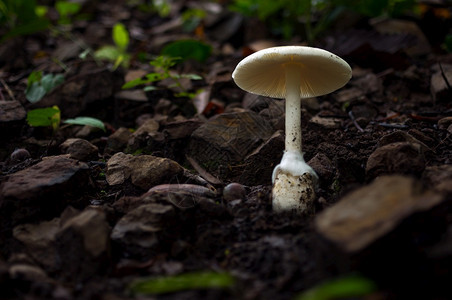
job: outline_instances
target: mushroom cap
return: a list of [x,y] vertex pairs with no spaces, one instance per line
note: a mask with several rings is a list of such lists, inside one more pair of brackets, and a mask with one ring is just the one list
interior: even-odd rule
[[251,93],[276,98],[285,98],[286,88],[285,65],[292,64],[298,66],[301,75],[300,90],[300,98],[306,98],[324,95],[332,92],[344,86],[351,79],[351,67],[342,59],[336,55],[325,50],[317,48],[302,46],[283,46],[269,48],[253,53],[242,60],[236,67],[232,75],[235,82],[240,88]]

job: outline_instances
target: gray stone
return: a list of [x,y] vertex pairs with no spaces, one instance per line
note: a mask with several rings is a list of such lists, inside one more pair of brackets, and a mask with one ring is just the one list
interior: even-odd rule
[[7,139],[15,135],[19,134],[26,117],[26,112],[24,108],[19,101],[6,101],[0,100],[0,128],[1,136],[0,140]]
[[316,230],[325,238],[342,250],[348,253],[357,253],[393,231],[404,221],[415,214],[426,213],[441,203],[444,199],[441,195],[431,192],[422,193],[420,186],[414,179],[397,175],[391,176],[382,176],[369,185],[356,190],[345,196],[335,204],[321,212],[315,219]]
[[336,118],[332,118],[322,117],[318,115],[316,115],[309,120],[309,123],[314,124],[327,129],[336,129],[341,127],[342,121],[341,119]]
[[117,222],[111,233],[111,239],[122,247],[125,251],[131,255],[151,255],[165,245],[159,243],[163,238],[165,231],[170,231],[175,217],[175,210],[173,206],[168,204],[148,203],[139,206],[129,212]]
[[13,230],[13,234],[14,238],[22,243],[28,255],[33,258],[34,262],[39,264],[47,270],[53,272],[58,269],[58,262],[59,262],[55,245],[56,235],[60,226],[60,218],[55,218],[50,221],[45,221],[38,224],[23,224],[16,226]]
[[135,156],[119,152],[110,158],[107,163],[106,180],[111,185],[123,184],[126,180],[130,179],[132,184],[145,190],[147,190],[153,186],[160,184],[179,175],[183,174],[184,170],[179,164],[172,160],[148,155],[143,155]]
[[438,166],[430,166],[425,169],[422,178],[426,182],[428,186],[439,192],[444,194],[449,197],[452,197],[452,165],[440,165]]
[[378,148],[369,156],[366,166],[366,175],[368,179],[371,179],[384,174],[405,174],[420,175],[425,168],[425,158],[421,150],[421,146],[418,144],[414,144],[406,142],[401,142],[397,143],[392,143]]
[[13,226],[19,221],[35,217],[49,217],[58,215],[64,208],[69,203],[77,199],[80,192],[85,187],[89,185],[89,167],[84,163],[62,156],[50,156],[33,166],[9,175],[0,187],[0,212],[3,222],[9,220]]
[[[381,137],[379,141],[378,142],[378,147],[381,147],[392,143],[403,142],[407,142],[412,144],[416,144],[420,146],[422,151],[425,152],[432,151],[431,148],[421,141],[405,131],[397,130]],[[414,132],[411,129],[410,132]]]
[[98,158],[98,147],[83,139],[77,138],[68,139],[60,145],[60,149],[62,153],[69,154],[72,159],[84,161],[94,160]]
[[330,182],[333,178],[335,174],[335,168],[332,162],[331,161],[325,154],[321,153],[317,153],[308,163],[314,170],[322,181]]
[[104,150],[106,154],[111,154],[122,151],[126,148],[129,140],[132,134],[128,129],[124,127],[120,127],[112,134],[108,137],[106,146]]
[[0,103],[0,124],[2,124],[12,122],[22,121],[24,120],[26,116],[26,112],[22,105],[17,101],[7,101],[1,100]]
[[32,108],[43,107],[52,107],[54,104],[60,107],[62,116],[70,118],[76,117],[90,105],[95,102],[99,102],[109,100],[114,96],[115,91],[120,89],[123,81],[123,76],[118,72],[112,72],[106,68],[93,68],[92,62],[84,62],[80,67],[77,74],[66,79],[64,83],[56,88],[50,93],[45,96],[42,100],[32,105]]
[[251,153],[274,133],[271,125],[259,115],[250,111],[245,112],[228,113],[217,115],[210,119],[193,132],[188,149],[189,156],[196,160],[200,165],[208,171],[217,175],[242,163],[245,157]]
[[104,213],[94,209],[88,209],[70,219],[61,227],[56,236],[57,248],[60,260],[61,271],[66,278],[71,281],[82,281],[102,271],[108,260],[110,246],[109,242],[110,228],[108,224]]

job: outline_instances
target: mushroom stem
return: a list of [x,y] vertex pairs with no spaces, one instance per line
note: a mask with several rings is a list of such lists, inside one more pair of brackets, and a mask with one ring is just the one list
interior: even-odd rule
[[285,66],[286,88],[286,101],[285,105],[286,109],[285,126],[285,150],[288,152],[295,152],[302,153],[301,120],[301,109],[300,90],[301,74],[299,68],[296,64],[290,63]]

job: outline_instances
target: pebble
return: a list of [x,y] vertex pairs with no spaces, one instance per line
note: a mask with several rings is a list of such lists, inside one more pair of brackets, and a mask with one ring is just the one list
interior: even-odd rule
[[92,144],[86,140],[78,138],[70,138],[63,142],[59,147],[62,153],[69,154],[72,159],[83,161],[96,160],[98,157],[98,147]]
[[148,190],[153,186],[164,183],[178,175],[183,174],[184,170],[178,163],[170,159],[158,157],[150,155],[140,155],[136,156],[129,154],[118,152],[109,159],[107,163],[106,179],[109,185],[116,185],[124,183],[126,180],[130,179],[132,184],[144,190]]
[[238,199],[243,200],[246,196],[246,188],[242,184],[236,183],[231,183],[226,186],[225,187],[223,191],[223,198],[226,202],[230,202]]

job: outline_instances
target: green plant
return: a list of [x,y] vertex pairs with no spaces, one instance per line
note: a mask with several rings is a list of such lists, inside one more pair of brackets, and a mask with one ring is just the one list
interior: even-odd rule
[[61,74],[49,74],[43,75],[43,71],[34,71],[28,76],[27,83],[27,87],[25,92],[26,98],[29,102],[34,103],[40,101],[45,95],[64,82],[64,76]]
[[205,11],[201,9],[194,8],[190,8],[183,12],[181,16],[183,21],[182,26],[183,30],[187,32],[192,32],[197,27],[201,24],[202,21],[206,16],[207,15]]
[[190,39],[185,40],[180,40],[172,42],[165,46],[161,51],[161,55],[172,57],[178,57],[180,61],[190,60],[194,60],[200,62],[205,62],[211,54],[213,48],[209,45],[196,40]]
[[189,273],[172,276],[151,278],[142,279],[133,281],[129,287],[130,291],[136,294],[160,294],[180,291],[185,290],[216,288],[227,288],[232,286],[235,282],[235,278],[231,275],[227,273],[205,272],[195,272],[193,273]]
[[191,93],[185,89],[180,81],[181,78],[187,78],[193,80],[199,80],[203,78],[198,75],[194,74],[179,74],[172,71],[171,69],[181,58],[165,56],[162,55],[157,57],[149,63],[155,68],[155,72],[150,73],[141,78],[136,79],[126,83],[121,87],[124,89],[129,89],[141,85],[148,85],[143,89],[146,91],[152,91],[158,88],[154,86],[149,84],[163,80],[168,78],[172,80],[174,84],[169,85],[168,88],[180,91],[174,95],[177,97],[187,97],[192,98],[198,93]]
[[130,60],[130,54],[127,53],[127,49],[129,45],[129,34],[125,26],[121,23],[117,23],[113,26],[112,33],[112,37],[115,45],[108,45],[104,46],[97,50],[94,54],[95,58],[113,61],[114,63],[113,69],[116,69],[120,64],[124,67],[128,67]]
[[13,37],[30,34],[46,29],[51,23],[43,16],[46,12],[46,8],[42,6],[38,6],[35,0],[5,0],[0,2],[0,25],[5,31],[0,40],[0,42]]
[[314,287],[296,296],[294,300],[318,300],[341,299],[359,299],[376,291],[376,286],[374,282],[366,278],[359,275],[349,275],[344,277],[329,280]]
[[52,107],[35,109],[28,111],[26,120],[29,125],[33,127],[52,127],[54,133],[59,129],[61,118],[60,109],[56,106]]
[[[54,133],[60,128],[61,118],[61,114],[60,110],[57,105],[52,107],[35,109],[28,111],[26,120],[29,125],[33,127],[51,127]],[[94,118],[88,117],[78,117],[74,119],[68,119],[62,122],[71,125],[86,125],[102,129],[104,131],[106,131],[105,127],[102,121]]]
[[72,22],[71,21],[70,17],[76,14],[80,11],[81,7],[81,4],[76,2],[72,2],[61,0],[62,1],[57,1],[55,4],[55,8],[58,12],[59,14],[59,18],[58,23],[61,24],[69,24]]

